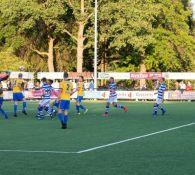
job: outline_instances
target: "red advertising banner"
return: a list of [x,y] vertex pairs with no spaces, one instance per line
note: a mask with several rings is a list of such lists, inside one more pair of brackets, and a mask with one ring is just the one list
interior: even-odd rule
[[147,72],[145,73],[130,73],[130,78],[134,80],[145,79],[157,79],[162,78],[162,73],[151,72]]

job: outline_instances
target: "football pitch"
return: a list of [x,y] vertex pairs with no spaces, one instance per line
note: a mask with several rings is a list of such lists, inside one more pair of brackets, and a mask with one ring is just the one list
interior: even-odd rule
[[60,129],[60,125],[56,116],[53,121],[48,117],[40,121],[35,118],[36,112],[37,102],[28,102],[28,116],[19,113],[17,118],[14,118],[12,112],[12,102],[5,102],[4,107],[9,113],[9,120],[4,120],[1,116],[0,121],[0,174],[4,175],[97,175],[195,175],[195,103],[185,102],[165,103],[167,111],[165,116],[160,115],[156,118],[152,118],[152,103],[121,102],[128,107],[128,112],[124,114],[122,110],[111,108],[109,117],[103,117],[100,115],[104,112],[105,104],[100,102],[84,102],[89,110],[87,114],[79,116],[75,115],[74,103],[72,103],[67,131]]

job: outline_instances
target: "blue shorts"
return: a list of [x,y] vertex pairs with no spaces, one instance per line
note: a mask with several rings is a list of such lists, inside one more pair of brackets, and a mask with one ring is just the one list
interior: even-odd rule
[[0,97],[0,108],[3,104],[3,97]]
[[70,100],[61,100],[60,103],[60,109],[65,110],[69,110],[70,108]]
[[24,97],[23,93],[13,93],[13,100],[16,101],[22,101]]
[[77,97],[76,101],[79,102],[81,102],[83,100],[83,96],[77,96]]

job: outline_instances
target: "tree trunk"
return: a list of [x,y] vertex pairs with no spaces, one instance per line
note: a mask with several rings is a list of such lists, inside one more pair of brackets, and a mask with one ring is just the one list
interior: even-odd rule
[[48,46],[49,44],[48,55],[48,68],[49,72],[54,72],[54,56],[53,49],[54,39],[51,37],[49,37]]
[[[145,73],[146,71],[146,65],[143,63],[141,63],[140,67],[140,71],[141,73]],[[146,80],[145,79],[141,79],[140,82],[140,90],[145,84],[146,86]]]
[[83,41],[84,43],[84,35],[83,37],[84,33],[84,22],[79,22],[79,27],[77,41],[77,71],[78,73],[82,73],[83,71],[83,57],[84,45]]

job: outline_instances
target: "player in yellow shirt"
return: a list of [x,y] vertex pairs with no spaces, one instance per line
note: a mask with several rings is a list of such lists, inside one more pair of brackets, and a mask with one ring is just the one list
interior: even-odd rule
[[3,89],[1,81],[4,80],[0,78],[0,113],[2,113],[5,119],[8,119],[8,117],[5,111],[2,109],[4,99],[3,101]]
[[24,84],[23,75],[21,73],[18,76],[18,78],[15,82],[13,88],[13,92],[14,108],[14,117],[17,117],[17,111],[18,105],[18,101],[23,101],[23,108],[22,113],[26,115],[27,115],[26,110],[26,101],[22,92],[23,92],[25,83]]
[[58,114],[58,118],[61,123],[62,127],[62,129],[66,129],[67,128],[68,116],[68,112],[70,108],[70,98],[73,93],[74,93],[73,90],[73,84],[69,81],[68,80],[68,73],[66,72],[64,72],[64,79],[60,84],[60,91],[58,99],[59,99],[60,103],[59,102]]
[[84,91],[84,78],[83,76],[79,76],[78,82],[77,85],[77,90],[76,88],[77,92],[76,107],[76,111],[79,116],[80,114],[80,109],[81,109],[85,112],[83,113],[87,113],[88,110],[85,106],[81,105],[82,99],[83,101]]

